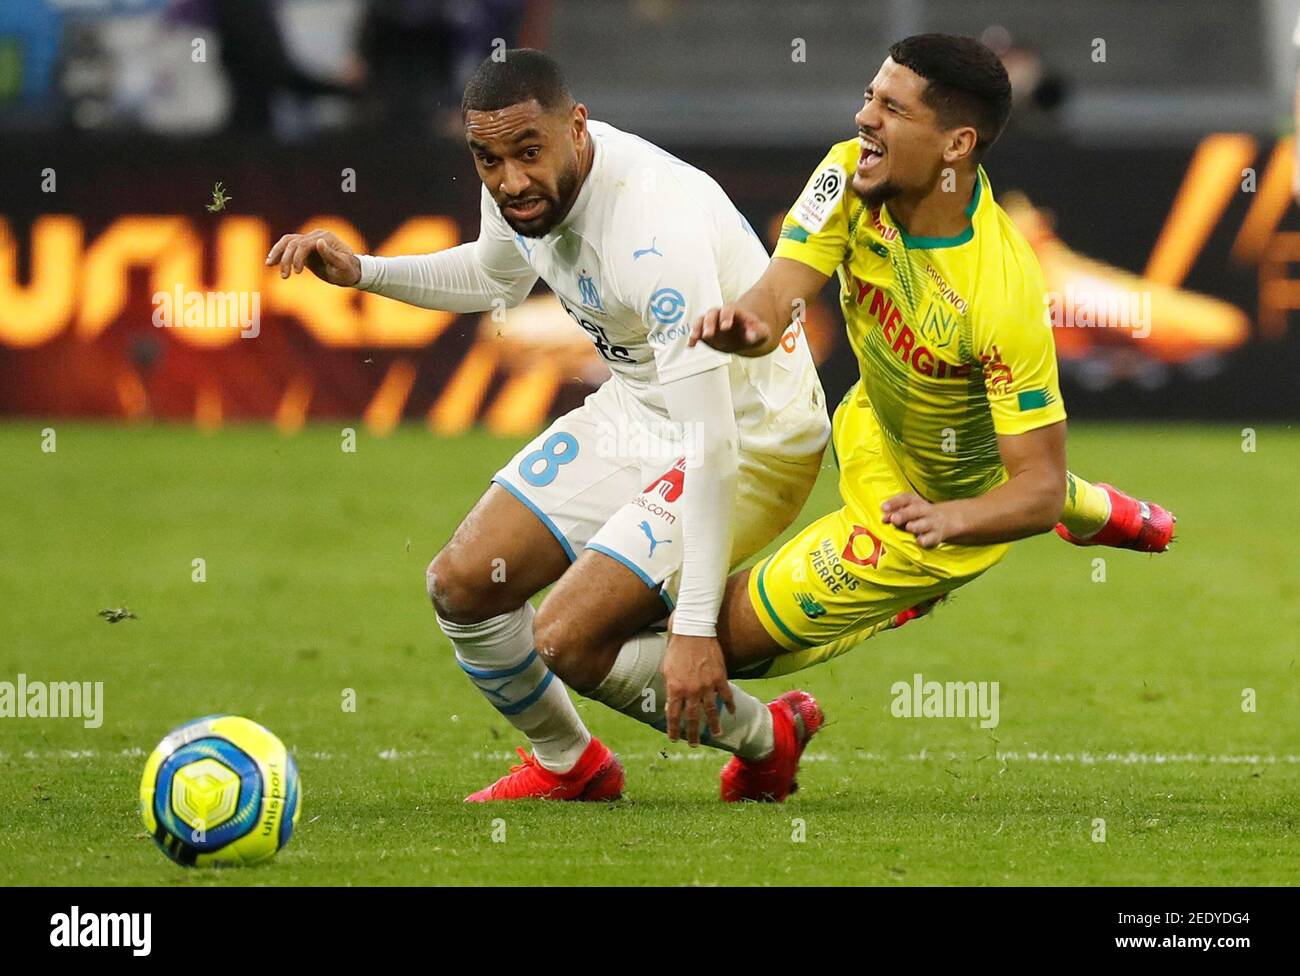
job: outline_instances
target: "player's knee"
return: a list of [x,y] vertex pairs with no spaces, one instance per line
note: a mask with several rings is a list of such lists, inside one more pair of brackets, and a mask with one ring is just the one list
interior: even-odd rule
[[465,624],[477,623],[514,608],[503,605],[502,594],[493,592],[480,581],[476,581],[452,553],[445,549],[435,557],[426,569],[426,588],[431,602],[440,617],[450,622]]
[[576,622],[566,617],[560,610],[544,602],[534,620],[534,642],[536,650],[551,671],[572,688],[581,693],[590,692],[601,680],[595,660],[597,648]]
[[437,613],[447,619],[454,619],[456,608],[453,602],[449,577],[451,568],[441,552],[429,563],[426,572],[426,589],[430,600]]
[[562,671],[573,656],[574,642],[568,628],[558,614],[552,612],[548,601],[544,601],[534,619],[533,627],[535,648],[550,669],[563,677]]

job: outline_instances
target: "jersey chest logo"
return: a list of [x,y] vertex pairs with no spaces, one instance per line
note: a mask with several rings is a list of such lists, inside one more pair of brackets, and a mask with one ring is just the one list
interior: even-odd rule
[[581,314],[579,310],[575,310],[565,299],[557,295],[561,305],[569,316],[589,335],[602,358],[609,362],[636,363],[635,359],[626,347],[612,343],[606,331],[600,324]]
[[580,272],[577,282],[580,300],[583,305],[596,311],[604,311],[604,307],[600,297],[599,290],[592,277],[584,271]]
[[934,347],[944,348],[950,344],[956,334],[958,321],[957,316],[951,313],[936,301],[931,306],[918,331],[921,337]]

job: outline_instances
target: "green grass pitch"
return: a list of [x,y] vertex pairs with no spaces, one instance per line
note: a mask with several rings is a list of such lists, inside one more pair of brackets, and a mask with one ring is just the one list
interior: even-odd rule
[[[413,426],[380,441],[359,432],[356,454],[341,452],[340,423],[285,438],[264,427],[232,427],[211,436],[186,428],[131,428],[57,423],[57,452],[41,452],[42,420],[0,425],[0,680],[104,681],[104,722],[0,718],[0,880],[8,884],[135,885],[422,884],[1296,884],[1300,879],[1296,800],[1300,785],[1300,562],[1293,530],[1300,434],[1261,426],[1255,452],[1243,452],[1240,427],[1077,425],[1071,434],[1071,468],[1167,503],[1180,516],[1178,545],[1164,557],[1068,546],[1051,535],[1017,544],[1005,561],[933,615],[815,670],[748,686],[763,698],[803,685],[822,700],[830,722],[810,747],[797,795],[784,805],[723,806],[717,798],[721,754],[685,748],[591,702],[579,706],[592,729],[620,753],[628,771],[627,799],[614,805],[548,804],[465,806],[461,797],[505,772],[519,739],[460,674],[424,596],[424,567],[517,444],[480,435],[442,441]],[[270,864],[243,870],[185,870],[166,861],[144,834],[135,805],[144,756],[173,725],[213,712],[242,714],[270,726],[297,753],[305,794],[294,841]],[[890,715],[891,685],[920,671],[926,679],[999,681],[1001,723],[990,731],[967,719],[900,719]],[[828,468],[801,521],[835,506],[834,472]],[[139,617],[109,625],[97,611],[125,605]],[[191,581],[194,558],[206,560],[206,582]],[[356,690],[356,713],[342,710],[344,689]],[[1244,689],[1254,689],[1256,711],[1242,710]],[[1105,582],[1095,582],[1094,557],[1105,558]]]

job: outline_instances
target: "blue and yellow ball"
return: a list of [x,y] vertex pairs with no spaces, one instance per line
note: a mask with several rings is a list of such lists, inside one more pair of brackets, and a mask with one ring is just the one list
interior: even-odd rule
[[146,762],[140,789],[141,813],[146,828],[166,855],[183,866],[224,866],[253,864],[270,858],[289,841],[300,812],[301,789],[295,763],[281,741],[262,725],[237,716],[208,716],[176,728],[165,737]]

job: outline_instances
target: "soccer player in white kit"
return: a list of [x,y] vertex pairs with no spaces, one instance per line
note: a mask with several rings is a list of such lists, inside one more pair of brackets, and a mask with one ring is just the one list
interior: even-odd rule
[[[817,476],[830,428],[822,391],[800,323],[791,322],[774,354],[756,360],[687,344],[692,319],[743,294],[766,269],[769,257],[751,227],[711,177],[636,136],[587,118],[552,59],[537,51],[513,50],[481,64],[467,85],[462,105],[466,137],[482,182],[480,235],[476,241],[433,254],[385,258],[355,254],[329,231],[283,237],[266,258],[286,276],[307,267],[323,279],[420,306],[465,313],[521,304],[540,276],[594,344],[612,376],[578,408],[560,418],[507,463],[428,569],[428,592],[462,669],[490,703],[531,741],[533,752],[499,781],[467,798],[472,801],[537,797],[596,801],[620,796],[625,775],[613,752],[587,732],[561,682],[642,722],[732,752],[753,773],[752,799],[786,796],[806,742],[822,723],[820,708],[806,692],[789,692],[767,706],[729,682],[715,627],[727,572],[775,538],[797,516]],[[535,613],[528,599],[553,582],[555,587]]]

